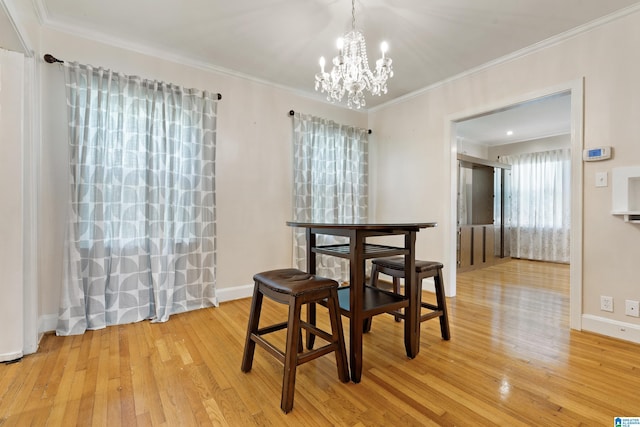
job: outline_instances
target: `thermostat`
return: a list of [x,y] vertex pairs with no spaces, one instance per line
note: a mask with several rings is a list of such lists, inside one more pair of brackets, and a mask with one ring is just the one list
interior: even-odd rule
[[594,161],[605,160],[611,158],[611,146],[604,146],[595,148],[587,149],[583,150],[583,161]]

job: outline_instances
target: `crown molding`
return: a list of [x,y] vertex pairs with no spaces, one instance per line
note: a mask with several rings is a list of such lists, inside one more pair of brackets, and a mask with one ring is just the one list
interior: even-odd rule
[[48,9],[45,3],[41,0],[32,0],[33,9],[39,22],[43,26],[50,22]]
[[531,45],[507,55],[501,57],[438,82],[371,108],[367,110],[373,112],[386,107],[397,104],[421,95],[434,89],[470,76],[495,66],[503,64],[522,58],[550,47],[554,46],[588,32],[614,21],[618,20],[637,12],[640,11],[640,3],[638,3],[592,21]]
[[[168,52],[145,45],[133,43],[123,39],[84,29],[79,25],[57,22],[52,19],[44,0],[32,0],[38,18],[43,26],[60,32],[131,51],[210,72],[213,72],[270,86],[310,99],[319,100],[305,91],[295,89],[250,75],[215,65],[209,62],[178,54]],[[434,89],[475,74],[495,66],[519,59],[553,46],[614,21],[640,11],[640,3],[638,3],[592,21],[514,52],[430,85],[373,107],[363,108],[362,112],[373,112],[405,101],[421,95]],[[0,0],[1,4],[9,0]]]
[[[79,25],[58,22],[51,18],[50,14],[43,0],[32,0],[39,20],[44,27],[76,37],[80,37],[91,41],[153,57],[197,69],[233,77],[276,88],[306,99],[319,100],[318,96],[280,84],[226,68],[218,66],[208,62],[154,48],[147,45],[134,43],[117,37],[113,37],[99,32],[86,30]],[[59,58],[66,61],[72,61],[72,58]]]
[[33,46],[29,39],[28,40],[27,34],[15,18],[17,15],[14,7],[10,0],[0,0],[0,10],[2,10],[7,17],[23,49],[23,54],[28,57],[33,57],[34,53],[32,46]]

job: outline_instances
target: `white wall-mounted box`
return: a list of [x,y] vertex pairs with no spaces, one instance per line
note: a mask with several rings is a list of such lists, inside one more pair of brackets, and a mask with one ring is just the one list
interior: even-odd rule
[[624,216],[625,221],[640,223],[640,166],[618,167],[612,170],[612,214]]

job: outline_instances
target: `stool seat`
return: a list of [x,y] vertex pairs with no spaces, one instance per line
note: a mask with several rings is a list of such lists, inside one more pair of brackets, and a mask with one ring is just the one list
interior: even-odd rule
[[259,281],[265,286],[269,287],[275,291],[294,296],[298,296],[308,292],[314,292],[320,290],[334,288],[338,285],[336,281],[329,279],[309,274],[296,269],[281,269],[275,270],[267,271],[254,275],[254,281]]
[[[315,359],[331,352],[335,353],[339,379],[343,382],[349,382],[349,374],[337,291],[339,284],[334,280],[309,274],[297,269],[290,268],[262,272],[254,275],[254,291],[251,305],[241,369],[245,373],[251,371],[256,344],[262,347],[284,365],[284,371],[281,400],[281,409],[287,414],[293,407],[296,372],[297,366]],[[264,295],[276,302],[289,305],[288,320],[268,326],[259,327],[262,303]],[[313,324],[301,320],[301,309],[304,304],[313,304],[322,302],[327,305],[331,326],[331,333],[321,330]],[[301,329],[303,327],[310,335],[310,339],[318,336],[328,343],[324,346],[304,352]],[[285,351],[281,350],[265,339],[265,335],[287,328]]]
[[[437,304],[432,304],[425,302],[420,302],[420,308],[427,312],[421,312],[420,317],[421,322],[434,318],[439,318],[442,338],[446,340],[450,340],[450,332],[442,274],[443,264],[436,261],[415,260],[415,269],[417,285],[421,287],[422,281],[426,278],[433,277],[434,281]],[[378,287],[378,277],[380,273],[388,275],[393,278],[393,291],[400,294],[400,279],[405,277],[405,261],[404,257],[391,257],[387,258],[376,258],[372,260],[371,282],[371,286]],[[405,317],[401,312],[395,311],[391,311],[397,321]],[[364,330],[369,331],[371,327],[372,319],[370,318],[365,321]]]
[[[390,258],[375,258],[372,262],[380,267],[388,268],[402,271],[404,275],[404,257],[394,257]],[[415,260],[415,266],[416,272],[418,274],[443,268],[443,264],[439,262],[433,261],[429,261]]]

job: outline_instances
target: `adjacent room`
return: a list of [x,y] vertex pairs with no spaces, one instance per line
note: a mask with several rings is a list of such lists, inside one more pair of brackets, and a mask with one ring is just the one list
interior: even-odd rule
[[497,1],[374,0],[156,1],[0,0],[0,212],[0,271],[5,279],[0,309],[0,425],[185,425],[398,425],[489,426],[640,425],[640,289],[637,284],[640,228],[640,57],[640,0]]

